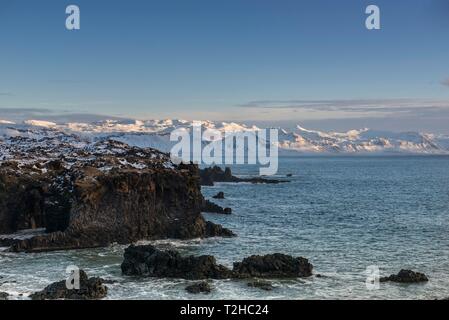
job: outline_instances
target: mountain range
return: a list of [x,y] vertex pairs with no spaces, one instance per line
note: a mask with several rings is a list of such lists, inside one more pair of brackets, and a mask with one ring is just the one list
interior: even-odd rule
[[[328,132],[305,129],[299,125],[292,129],[278,128],[278,144],[280,154],[296,153],[309,154],[449,154],[449,136],[417,132],[396,132],[378,131],[365,128],[343,132]],[[16,123],[0,119],[0,143],[6,143],[10,137],[21,137],[37,140],[50,136],[56,137],[69,136],[74,136],[83,141],[114,140],[138,147],[150,147],[167,153],[176,142],[170,141],[170,134],[173,130],[181,128],[190,131],[192,127],[192,122],[184,120],[132,120],[107,120],[95,122],[83,123],[76,122],[60,123],[38,120],[27,120],[20,123]],[[213,129],[223,132],[230,132],[252,134],[262,129],[258,127],[245,125],[241,123],[225,122],[202,121],[202,129]]]

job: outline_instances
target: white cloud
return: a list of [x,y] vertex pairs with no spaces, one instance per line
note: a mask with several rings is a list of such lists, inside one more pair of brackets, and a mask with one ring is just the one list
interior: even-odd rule
[[369,115],[372,114],[418,114],[433,113],[441,111],[445,112],[449,111],[449,100],[402,99],[354,99],[350,100],[270,100],[252,101],[238,106],[246,108],[271,109],[281,109],[295,111],[348,113]]

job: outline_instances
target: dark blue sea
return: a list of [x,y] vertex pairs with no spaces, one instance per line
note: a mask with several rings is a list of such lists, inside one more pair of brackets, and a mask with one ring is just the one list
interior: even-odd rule
[[[123,277],[120,271],[124,246],[114,245],[108,248],[60,252],[28,254],[16,254],[0,252],[0,291],[10,292],[16,299],[25,299],[26,295],[66,276],[65,270],[68,265],[76,265],[93,275],[117,280],[110,286],[108,299],[378,299],[432,299],[449,297],[449,156],[382,156],[289,157],[281,158],[277,178],[292,180],[288,183],[272,184],[221,183],[211,187],[203,187],[203,192],[208,198],[220,191],[225,192],[226,200],[212,200],[223,206],[233,208],[232,216],[205,214],[207,218],[233,230],[238,234],[238,238],[179,241],[162,241],[152,242],[163,248],[175,248],[185,254],[213,254],[220,263],[230,266],[248,255],[279,252],[308,258],[314,266],[314,273],[322,276],[303,279],[273,280],[274,290],[268,292],[248,287],[245,281],[211,280],[214,290],[210,295],[192,296],[184,290],[188,280],[142,279]],[[423,272],[430,278],[427,284],[407,284],[381,283],[379,288],[366,287],[367,269],[375,265],[384,277],[405,268]],[[250,176],[259,173],[254,166],[235,166],[232,173],[241,176]]]

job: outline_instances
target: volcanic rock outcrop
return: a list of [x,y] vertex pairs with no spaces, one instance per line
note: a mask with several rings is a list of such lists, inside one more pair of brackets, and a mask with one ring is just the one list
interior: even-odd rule
[[212,197],[215,199],[225,199],[225,197],[224,192],[219,192],[214,196]]
[[68,289],[65,280],[53,283],[39,292],[34,293],[29,297],[33,300],[57,300],[61,299],[70,300],[97,300],[106,297],[108,289],[104,284],[105,280],[95,277],[90,279],[83,270],[80,270],[79,279],[79,289]]
[[230,208],[224,208],[206,199],[204,199],[201,209],[202,212],[212,213],[225,214],[232,214],[232,209]]
[[402,283],[412,283],[427,282],[428,278],[425,274],[408,270],[403,269],[396,275],[391,275],[387,277],[384,277],[380,278],[380,282],[389,282],[387,281]]
[[244,182],[256,184],[276,184],[280,183],[289,182],[288,180],[281,180],[267,179],[260,177],[244,178],[240,178],[232,175],[231,169],[228,167],[225,168],[225,170],[217,166],[201,169],[200,170],[200,177],[201,185],[206,186],[213,186],[215,182],[230,182],[237,183]]
[[172,250],[164,251],[159,250],[150,245],[144,246],[134,246],[132,245],[125,250],[124,257],[124,261],[121,266],[123,275],[131,275],[166,278],[180,278],[193,280],[200,279],[223,279],[232,277],[232,272],[224,266],[217,264],[214,257],[205,255],[201,256],[191,256],[183,257],[177,252]]
[[306,258],[299,257],[295,258],[291,256],[279,253],[275,253],[262,256],[256,255],[243,259],[243,261],[234,263],[233,271],[237,273],[242,277],[273,278],[308,277],[312,275],[312,271],[313,267]]
[[168,155],[153,149],[136,148],[113,140],[88,141],[76,136],[44,128],[44,132],[28,132],[0,141],[0,234],[13,234],[25,229],[44,230],[44,234],[27,237],[2,236],[0,242],[16,252],[23,251],[29,252],[106,246],[114,242],[125,244],[144,239],[156,239],[171,238],[186,239],[190,238],[234,235],[229,230],[205,221],[201,214],[203,199],[200,188],[198,169],[196,165],[173,164]]
[[308,277],[312,275],[313,266],[309,263],[307,259],[300,257],[296,258],[286,255],[277,253],[263,256],[252,256],[244,259],[243,261],[234,263],[233,269],[231,270],[224,266],[217,264],[216,259],[212,256],[207,255],[199,256],[183,256],[176,251],[172,250],[162,251],[151,245],[136,246],[132,245],[125,250],[124,260],[121,266],[123,275],[134,276],[142,276],[164,278],[179,278],[192,280],[209,279],[229,279],[234,278],[238,279],[249,278],[287,278]]

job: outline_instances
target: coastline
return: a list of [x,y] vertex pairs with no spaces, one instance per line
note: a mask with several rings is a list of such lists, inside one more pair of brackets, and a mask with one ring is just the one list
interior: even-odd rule
[[[341,203],[325,197],[328,187],[333,189],[334,196],[345,200],[341,189],[334,189],[335,173],[342,172],[363,172],[365,178],[375,181],[381,178],[388,185],[395,185],[398,178],[404,183],[409,181],[408,175],[395,177],[390,173],[404,166],[405,172],[426,166],[429,170],[422,171],[422,175],[414,178],[435,183],[429,193],[407,197],[408,201],[419,201],[431,195],[437,200],[441,195],[440,182],[446,178],[425,177],[431,168],[435,175],[439,175],[447,163],[439,159],[410,157],[405,159],[376,158],[357,161],[354,168],[354,160],[332,162],[333,171],[328,171],[328,159],[317,162],[313,159],[281,159],[280,175],[294,173],[289,184],[257,185],[246,183],[219,183],[211,187],[201,187],[206,199],[210,199],[220,191],[224,191],[225,199],[221,200],[213,199],[217,204],[234,208],[232,215],[203,214],[207,219],[227,226],[239,235],[235,238],[212,238],[208,239],[145,241],[141,244],[155,244],[162,249],[177,249],[184,255],[213,254],[219,263],[232,267],[233,262],[255,253],[260,254],[279,252],[307,257],[312,261],[320,278],[272,281],[274,290],[266,292],[256,288],[248,288],[245,282],[235,282],[224,280],[211,280],[214,290],[208,295],[197,296],[185,293],[184,287],[193,283],[185,280],[155,279],[127,279],[120,276],[119,267],[123,260],[123,251],[127,246],[114,245],[110,247],[66,252],[50,252],[20,256],[28,265],[34,258],[36,265],[50,267],[54,275],[50,279],[43,268],[40,272],[40,286],[35,282],[31,291],[36,291],[66,276],[63,269],[42,262],[47,261],[76,261],[91,275],[119,281],[111,285],[107,299],[177,299],[238,299],[243,296],[248,299],[424,299],[430,300],[443,298],[448,295],[445,254],[434,255],[438,246],[431,240],[438,236],[444,244],[443,233],[434,233],[444,227],[444,212],[435,213],[431,207],[428,212],[434,214],[431,220],[417,218],[419,210],[397,211],[395,216],[381,215],[373,217],[342,211]],[[398,272],[400,268],[406,267],[425,272],[429,277],[429,283],[408,285],[392,284],[382,284],[380,290],[370,292],[365,289],[366,266],[380,260],[381,276],[386,276]],[[334,203],[336,213],[324,214],[318,210],[327,203]],[[236,166],[234,174],[241,177],[251,175],[252,170]],[[361,207],[367,199],[361,191],[353,201]],[[432,236],[423,241],[414,230],[427,230]],[[413,185],[407,183],[400,186],[405,196]],[[357,239],[360,245],[346,245],[347,239]],[[396,193],[383,200],[388,204],[398,197]],[[10,261],[6,265],[10,276],[15,264]],[[27,279],[26,270],[39,270],[32,266],[21,268]],[[322,179],[320,189],[315,180],[319,172]],[[382,208],[383,204],[373,200],[372,204]],[[307,212],[312,210],[316,213],[308,217]],[[8,256],[13,253],[1,253],[0,257]],[[348,185],[356,180],[346,178]],[[293,220],[297,225],[302,227],[293,229]],[[258,202],[264,203],[259,207],[253,207]],[[367,219],[367,225],[363,224],[361,218]],[[392,168],[385,172],[379,168]],[[376,228],[377,224],[383,225],[382,229]],[[8,287],[0,286],[0,292]],[[18,284],[10,284],[10,289]],[[24,265],[18,261],[16,266]],[[282,198],[275,200],[282,193]],[[359,230],[358,225],[366,230]],[[147,292],[149,286],[154,288]]]

